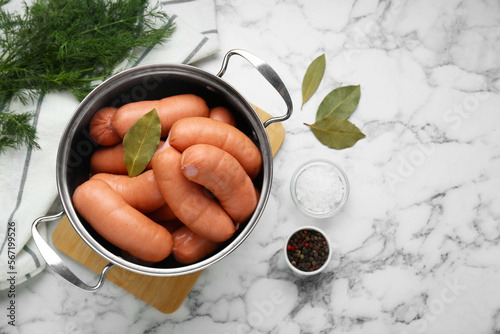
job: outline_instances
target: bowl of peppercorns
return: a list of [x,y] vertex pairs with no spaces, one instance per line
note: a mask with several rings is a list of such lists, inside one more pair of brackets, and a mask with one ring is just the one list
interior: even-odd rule
[[297,274],[308,276],[318,274],[326,268],[331,258],[331,245],[327,236],[321,229],[311,226],[305,226],[297,229],[291,233],[286,242],[284,247],[285,259],[289,267]]

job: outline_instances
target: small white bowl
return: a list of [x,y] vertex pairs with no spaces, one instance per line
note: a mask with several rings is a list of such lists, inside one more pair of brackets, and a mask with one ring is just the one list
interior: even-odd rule
[[[295,230],[290,234],[286,240],[284,247],[284,251],[285,261],[291,270],[295,273],[299,275],[306,276],[310,276],[315,275],[323,271],[328,265],[330,261],[332,254],[332,249],[331,244],[328,237],[325,232],[318,228],[313,226],[304,226]],[[327,245],[328,253],[327,258],[323,264],[319,267],[312,271],[307,271],[301,270],[294,266],[288,256],[288,245],[291,238],[294,235],[298,232],[305,231],[303,230],[311,231],[315,231],[320,233],[325,239]]]
[[325,218],[330,217],[340,212],[348,199],[350,188],[349,182],[346,174],[338,165],[328,160],[322,159],[314,159],[300,165],[294,173],[291,180],[290,189],[292,198],[297,207],[306,215],[317,218]]

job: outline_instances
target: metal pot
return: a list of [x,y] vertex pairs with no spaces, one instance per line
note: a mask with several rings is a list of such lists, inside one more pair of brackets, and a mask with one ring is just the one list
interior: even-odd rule
[[[244,241],[255,227],[265,208],[270,192],[273,174],[272,153],[269,140],[265,128],[275,122],[280,122],[290,118],[292,111],[292,101],[282,81],[272,68],[253,54],[242,50],[231,50],[225,56],[219,73],[215,76],[198,68],[187,65],[171,64],[150,65],[133,68],[122,72],[108,79],[92,91],[77,107],[62,136],[59,146],[57,160],[57,187],[64,211],[52,216],[41,217],[34,221],[32,227],[32,234],[36,244],[47,264],[58,274],[73,284],[87,291],[96,291],[101,287],[108,271],[115,265],[139,274],[157,276],[175,276],[189,274],[203,269],[227,256]],[[122,257],[119,249],[102,238],[92,228],[76,211],[72,202],[72,194],[77,187],[88,179],[90,156],[98,146],[91,138],[88,131],[88,125],[93,115],[104,106],[118,106],[135,101],[160,99],[164,97],[183,93],[194,93],[204,98],[210,106],[225,105],[235,112],[241,130],[250,137],[261,151],[263,164],[260,175],[256,178],[255,183],[261,194],[255,211],[249,220],[217,252],[205,259],[189,265],[183,265],[170,258],[153,265],[144,264]],[[69,221],[77,233],[94,251],[110,262],[102,271],[98,283],[93,287],[81,281],[66,265],[56,253],[39,234],[37,227],[40,223],[59,219],[63,214],[67,215]],[[251,105],[231,86],[220,78],[225,74],[230,57],[234,55],[238,55],[250,62],[279,93],[285,102],[287,110],[283,116],[271,118],[263,123]]]

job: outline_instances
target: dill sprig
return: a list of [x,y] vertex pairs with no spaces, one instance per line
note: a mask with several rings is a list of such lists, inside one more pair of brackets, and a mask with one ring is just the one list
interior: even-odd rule
[[36,141],[36,130],[30,123],[30,122],[34,115],[32,112],[28,112],[17,114],[0,111],[0,153],[4,153],[7,148],[18,149],[25,144],[29,148],[39,149],[40,147]]
[[[70,90],[80,101],[98,84],[114,73],[118,65],[126,60],[134,61],[135,57],[132,51],[137,48],[145,48],[166,42],[174,30],[173,24],[169,23],[168,15],[160,11],[158,6],[151,7],[148,0],[36,0],[29,6],[25,5],[23,13],[13,13],[0,9],[0,153],[8,147],[18,148],[24,144],[37,148],[36,135],[30,124],[33,112],[19,113],[9,110],[10,101],[17,99],[25,104],[41,94],[55,91]],[[0,6],[9,1],[0,0]]]

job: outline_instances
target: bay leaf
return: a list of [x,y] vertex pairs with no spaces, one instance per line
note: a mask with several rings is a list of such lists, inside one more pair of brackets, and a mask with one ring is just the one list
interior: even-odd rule
[[357,107],[359,103],[361,93],[360,92],[360,86],[350,85],[352,86],[345,86],[337,88],[327,94],[319,106],[316,115],[316,121],[317,121],[325,117],[335,117],[343,119],[347,119]]
[[316,137],[322,144],[334,149],[344,149],[352,146],[359,140],[365,137],[365,136],[354,124],[347,120],[334,117],[325,117],[312,124],[304,124],[309,126]]
[[308,67],[304,76],[302,84],[302,107],[308,99],[315,93],[323,77],[325,70],[326,64],[325,53],[314,59]]
[[156,109],[153,109],[138,119],[123,137],[124,160],[129,176],[132,177],[139,175],[146,167],[156,151],[160,142],[161,132],[161,123]]

